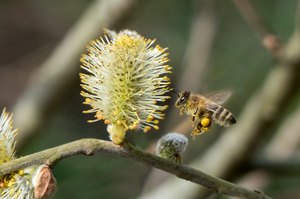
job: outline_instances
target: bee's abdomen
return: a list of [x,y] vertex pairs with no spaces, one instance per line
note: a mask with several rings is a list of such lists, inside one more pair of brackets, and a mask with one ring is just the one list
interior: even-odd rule
[[215,110],[212,116],[212,117],[215,121],[217,123],[221,125],[221,126],[225,126],[226,127],[231,125],[237,122],[236,121],[236,120],[233,114],[226,109],[221,106],[218,106]]

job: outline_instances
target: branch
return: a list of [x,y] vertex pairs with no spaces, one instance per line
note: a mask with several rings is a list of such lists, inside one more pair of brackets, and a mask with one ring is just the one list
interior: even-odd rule
[[196,14],[195,18],[193,19],[191,28],[189,36],[189,40],[184,58],[182,65],[184,68],[184,72],[181,77],[177,84],[177,88],[181,90],[186,90],[197,91],[202,84],[203,88],[203,78],[208,67],[208,63],[210,58],[211,51],[215,38],[217,27],[216,19],[214,11],[215,2],[210,0],[200,1],[199,0],[193,5],[200,8]]
[[300,161],[299,154],[283,159],[268,159],[270,158],[264,156],[256,158],[252,161],[251,160],[250,165],[255,169],[261,169],[266,170],[275,174],[277,174],[281,173],[286,175],[287,174],[298,174],[300,170]]
[[122,146],[115,145],[111,142],[95,139],[82,139],[77,141],[76,141],[32,154],[0,165],[0,176],[32,165],[45,163],[53,167],[59,160],[79,154],[88,155],[92,155],[99,152],[102,152],[123,157],[127,157],[136,161],[141,162],[149,166],[152,166],[173,174],[183,179],[191,181],[200,185],[202,185],[212,189],[219,193],[246,198],[253,199],[261,198],[262,199],[269,199],[269,197],[260,192],[249,190],[221,179],[210,176],[202,172],[187,166],[176,164],[167,160],[146,152],[140,151],[130,144],[126,143]]
[[241,14],[249,24],[255,32],[257,32],[261,39],[262,39],[262,43],[264,47],[270,51],[273,55],[273,56],[277,57],[279,56],[279,52],[282,48],[282,44],[278,37],[275,36],[266,25],[259,15],[254,7],[251,2],[252,1],[246,0],[233,0],[234,3],[237,8],[240,12]]

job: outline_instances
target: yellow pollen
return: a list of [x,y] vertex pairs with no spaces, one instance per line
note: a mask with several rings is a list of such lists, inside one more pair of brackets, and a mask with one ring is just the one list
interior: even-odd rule
[[163,51],[164,49],[158,45],[156,45],[155,48],[160,51]]
[[8,187],[10,187],[16,183],[14,182],[16,182],[14,178],[12,178],[8,181],[7,186]]
[[155,130],[159,130],[159,128],[156,124],[154,127]]
[[163,80],[168,81],[170,81],[170,78],[166,76],[165,77],[164,75]]
[[205,117],[206,118],[201,119],[201,125],[204,127],[210,126],[209,125],[211,121],[209,118]]
[[85,58],[85,55],[82,55],[81,59],[80,57],[80,62],[84,62]]
[[118,46],[122,46],[126,48],[129,48],[134,45],[136,41],[135,41],[130,37],[126,35],[125,35],[121,37],[117,40],[116,41],[115,45]]
[[89,98],[86,98],[84,103],[87,103],[88,104],[92,102],[93,101]]
[[123,123],[119,120],[117,120],[117,123],[116,121],[117,125],[121,125]]
[[154,120],[153,124],[154,123],[155,124],[159,124],[159,120]]
[[170,70],[173,68],[168,65],[166,65],[165,68],[165,70],[169,71]]
[[130,128],[128,129],[133,130],[137,128],[137,125],[135,124],[133,124],[128,127]]
[[146,126],[146,128],[145,126],[143,131],[146,133],[150,131],[151,129],[151,127],[150,126]]
[[147,118],[147,122],[150,122],[155,118],[151,115],[149,115]]
[[17,173],[20,175],[24,175],[24,170],[19,170]]

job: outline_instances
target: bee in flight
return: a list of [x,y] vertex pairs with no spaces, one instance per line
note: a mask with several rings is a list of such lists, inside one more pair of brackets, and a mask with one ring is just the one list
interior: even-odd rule
[[227,127],[235,123],[236,123],[236,119],[232,113],[223,107],[221,106],[231,95],[231,91],[225,91],[217,92],[206,97],[202,95],[198,94],[191,93],[190,91],[186,91],[180,92],[174,90],[178,96],[175,106],[179,109],[181,114],[185,113],[192,116],[192,122],[196,121],[196,125],[192,133],[193,136],[201,134],[208,131],[211,126],[213,121],[221,126]]

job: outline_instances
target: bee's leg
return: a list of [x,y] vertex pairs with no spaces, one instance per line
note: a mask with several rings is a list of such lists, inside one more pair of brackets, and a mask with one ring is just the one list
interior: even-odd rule
[[192,133],[192,135],[199,135],[207,131],[208,131],[211,126],[212,122],[211,117],[208,115],[203,115],[205,116],[201,117],[197,124]]
[[191,134],[193,139],[194,140],[195,140],[195,136],[200,134],[198,129],[196,128],[198,127],[195,127],[192,132]]
[[184,112],[185,107],[181,107],[183,108],[180,108],[180,115],[183,115],[183,110]]
[[192,121],[195,121],[196,115],[198,112],[198,107],[193,114],[192,117]]
[[194,129],[192,132],[192,136],[195,137],[193,136],[199,135],[205,132],[204,130],[203,132],[203,127],[201,123],[201,120],[199,120]]
[[194,129],[195,125],[194,122],[192,122],[192,126]]

